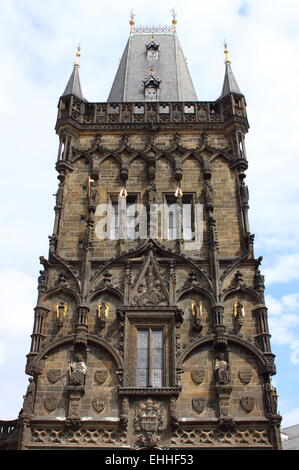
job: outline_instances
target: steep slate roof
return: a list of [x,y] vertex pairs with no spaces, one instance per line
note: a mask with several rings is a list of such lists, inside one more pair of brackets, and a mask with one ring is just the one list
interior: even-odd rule
[[[138,33],[131,33],[125,49],[108,98],[107,102],[122,102],[145,101],[144,88],[144,79],[149,76],[149,70],[154,68],[154,76],[161,81],[160,88],[159,101],[198,101],[192,81],[182,49],[178,39],[176,33],[172,32],[160,33]],[[153,34],[155,43],[159,45],[158,59],[148,59],[146,44],[153,40]]]
[[235,78],[231,67],[231,62],[226,60],[225,67],[226,65],[224,81],[221,96],[221,98],[231,93],[235,93],[241,95],[242,95],[242,93],[239,88],[239,87]]
[[71,94],[76,96],[77,97],[82,100],[84,100],[83,94],[82,92],[79,74],[79,65],[74,63],[74,67],[71,75],[64,92],[61,96],[71,95]]

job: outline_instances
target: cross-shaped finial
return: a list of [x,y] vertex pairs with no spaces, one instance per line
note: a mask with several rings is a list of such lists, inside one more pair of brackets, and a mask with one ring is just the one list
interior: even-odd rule
[[170,11],[172,15],[173,32],[176,32],[176,26],[177,22],[176,17],[177,15],[175,11],[174,6],[171,11]]
[[133,8],[130,13],[130,17],[133,22],[135,15],[133,11]]
[[130,13],[130,19],[129,23],[130,25],[130,32],[133,33],[134,31],[134,27],[135,23],[134,19],[135,15],[133,11],[133,8]]
[[76,59],[75,63],[73,64],[78,66],[80,65],[79,60],[79,59],[81,55],[80,50],[81,52],[81,45],[80,42],[77,46]]
[[224,46],[225,62],[226,63],[230,62],[229,59],[228,54],[229,52],[227,48],[228,46],[227,47],[227,42],[225,39],[223,44]]

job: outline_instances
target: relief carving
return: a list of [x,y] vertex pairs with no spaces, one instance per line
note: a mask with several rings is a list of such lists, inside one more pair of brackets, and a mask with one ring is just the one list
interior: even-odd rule
[[249,413],[253,410],[255,403],[255,398],[252,396],[245,396],[241,398],[240,403],[242,407],[244,410],[245,411]]
[[104,410],[106,406],[106,402],[100,398],[94,398],[92,401],[92,405],[94,409],[97,413],[100,413]]
[[203,412],[207,404],[207,398],[203,398],[203,397],[201,398],[193,398],[192,401],[192,406],[195,411],[200,414],[201,413]]
[[195,369],[191,371],[191,376],[193,381],[197,384],[201,384],[203,382],[205,375],[205,370],[203,369]]
[[239,372],[239,377],[242,383],[243,382],[245,384],[251,383],[250,382],[252,378],[252,370],[249,368],[241,368]]
[[96,382],[100,385],[101,385],[107,380],[108,374],[108,370],[106,369],[99,369],[94,372],[94,378]]
[[57,406],[58,402],[58,401],[55,395],[51,397],[46,397],[44,400],[44,406],[47,411],[51,412],[55,410]]
[[61,377],[61,369],[49,369],[47,373],[47,377],[50,383],[54,384],[58,382],[58,381]]
[[145,402],[142,402],[136,409],[135,413],[134,424],[135,430],[142,433],[139,437],[138,442],[141,446],[149,448],[156,447],[159,443],[161,437],[157,434],[162,432],[164,428],[163,426],[164,412],[162,406],[158,403],[149,399]]

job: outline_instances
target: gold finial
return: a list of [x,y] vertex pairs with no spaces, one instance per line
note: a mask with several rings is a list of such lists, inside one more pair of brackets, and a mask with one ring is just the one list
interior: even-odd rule
[[76,60],[74,64],[74,65],[79,66],[80,66],[79,57],[80,59],[81,53],[81,47],[80,43],[77,45]]
[[230,61],[228,56],[229,52],[227,48],[227,42],[228,41],[224,40],[224,49],[225,59],[225,63],[231,62]]
[[135,23],[134,19],[135,15],[133,12],[133,8],[130,13],[130,23],[129,21],[130,27],[130,33],[134,33],[134,29]]
[[177,15],[175,11],[174,6],[170,12],[172,16],[173,32],[176,32],[176,26],[177,22],[176,17]]

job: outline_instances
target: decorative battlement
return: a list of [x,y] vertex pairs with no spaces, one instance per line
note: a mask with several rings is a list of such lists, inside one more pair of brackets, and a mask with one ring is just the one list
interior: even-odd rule
[[173,26],[161,25],[159,26],[138,26],[134,28],[134,33],[144,33],[148,34],[159,33],[159,34],[164,33],[170,33],[174,32],[173,30]]
[[226,101],[202,102],[195,101],[191,102],[130,102],[114,103],[110,102],[98,103],[91,103],[83,101],[72,95],[61,98],[59,108],[58,117],[58,121],[69,118],[81,124],[98,124],[113,123],[117,124],[160,123],[196,123],[200,122],[213,123],[222,123],[233,117],[244,119],[244,124],[247,125],[247,120],[245,106],[236,100],[228,103]]

